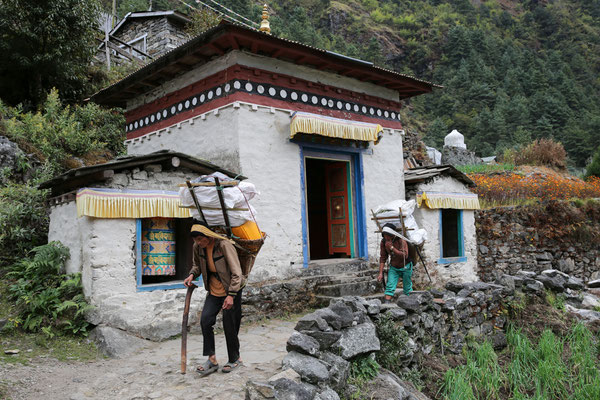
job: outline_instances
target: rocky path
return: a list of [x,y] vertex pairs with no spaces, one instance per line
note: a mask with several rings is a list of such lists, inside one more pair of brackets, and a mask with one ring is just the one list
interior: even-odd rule
[[[204,361],[202,355],[202,335],[188,335],[188,374],[180,375],[180,340],[172,340],[160,343],[149,343],[146,347],[124,358],[85,363],[63,363],[53,360],[39,360],[28,366],[0,364],[0,378],[11,387],[10,395],[13,400],[30,399],[68,399],[72,400],[107,399],[141,400],[152,399],[175,400],[207,399],[222,400],[244,399],[244,388],[247,380],[266,380],[280,371],[282,358],[286,355],[286,342],[293,330],[296,322],[274,320],[261,324],[255,324],[240,328],[240,339],[242,346],[241,356],[244,361],[244,366],[227,374],[218,372],[202,379],[194,372],[195,366]],[[224,334],[217,334],[217,356],[221,365],[227,361]]]

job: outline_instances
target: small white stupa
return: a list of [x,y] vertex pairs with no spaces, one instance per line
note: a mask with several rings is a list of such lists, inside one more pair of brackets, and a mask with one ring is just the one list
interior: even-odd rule
[[455,147],[466,149],[466,145],[464,142],[464,137],[459,131],[455,130],[451,132],[445,137],[444,142],[444,146]]

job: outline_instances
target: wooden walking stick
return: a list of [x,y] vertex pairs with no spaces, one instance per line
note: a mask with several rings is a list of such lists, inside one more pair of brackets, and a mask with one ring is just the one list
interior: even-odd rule
[[183,315],[182,328],[181,356],[181,373],[186,375],[187,357],[187,330],[188,320],[190,305],[192,294],[197,285],[193,284],[189,288],[188,286],[186,295]]

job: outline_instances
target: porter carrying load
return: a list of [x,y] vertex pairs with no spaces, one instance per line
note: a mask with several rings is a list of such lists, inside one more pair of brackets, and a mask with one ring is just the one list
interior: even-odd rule
[[[192,181],[188,181],[180,187],[179,194],[182,207],[191,208],[191,213],[194,218],[203,222],[213,231],[223,234],[234,244],[239,261],[243,278],[243,285],[245,285],[258,253],[264,242],[266,234],[260,230],[255,218],[256,212],[249,202],[253,198],[258,194],[253,183],[234,180],[218,172],[209,175],[205,175]],[[190,285],[186,295],[182,325],[181,368],[181,373],[186,374],[187,356],[187,326],[191,296],[196,285]]]

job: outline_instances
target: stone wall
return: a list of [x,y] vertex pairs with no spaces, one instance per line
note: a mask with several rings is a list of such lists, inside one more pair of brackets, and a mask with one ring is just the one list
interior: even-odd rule
[[479,275],[483,281],[492,281],[501,274],[513,274],[522,269],[538,272],[553,268],[585,280],[595,280],[600,276],[600,202],[589,202],[578,207],[571,203],[563,202],[551,202],[542,205],[517,207],[506,207],[477,211],[476,216]]
[[474,152],[462,148],[450,146],[444,146],[442,152],[442,164],[450,164],[456,166],[462,165],[466,165],[481,164],[482,160],[476,156]]
[[[115,36],[119,39],[127,43],[146,35],[146,50],[143,49],[143,40],[132,44],[136,48],[140,49],[151,56],[155,59],[159,57],[189,40],[189,36],[185,32],[184,26],[180,23],[171,21],[165,16],[150,18],[134,18],[128,21],[117,31]],[[124,57],[115,55],[112,51],[111,60],[112,64],[122,64],[130,61]],[[106,59],[105,49],[103,48],[95,54],[102,64]],[[138,53],[133,53],[142,60],[147,62],[146,57]],[[121,44],[113,41],[113,44],[121,47]],[[129,47],[123,50],[129,52]]]
[[126,42],[129,42],[137,38],[147,34],[147,44],[146,53],[156,58],[187,41],[189,38],[185,33],[184,28],[178,24],[174,24],[166,17],[158,17],[156,18],[148,18],[143,20],[136,18],[125,24],[116,35],[120,39]]
[[[403,368],[410,368],[417,364],[423,354],[448,352],[457,354],[461,352],[468,336],[488,339],[496,350],[507,345],[504,330],[510,305],[519,296],[518,302],[545,295],[545,290],[551,290],[565,298],[566,310],[589,322],[600,320],[600,312],[592,310],[599,304],[597,287],[600,287],[600,280],[588,283],[589,292],[581,280],[556,270],[548,270],[539,274],[529,271],[519,271],[515,276],[503,275],[493,284],[480,282],[465,283],[449,282],[444,290],[414,292],[409,296],[401,295],[395,304],[383,304],[378,300],[369,300],[359,297],[347,297],[332,300],[329,306],[306,315],[300,319],[287,343],[288,354],[283,361],[283,372],[274,376],[267,382],[248,382],[246,399],[254,400],[299,398],[306,399],[330,399],[351,398],[358,390],[347,383],[352,360],[360,356],[372,356],[384,347],[383,337],[379,337],[377,326],[384,319],[394,322],[398,335],[405,338],[404,345],[398,349],[398,357]],[[369,398],[388,398],[411,400],[427,398],[389,371],[383,371],[361,392]]]

